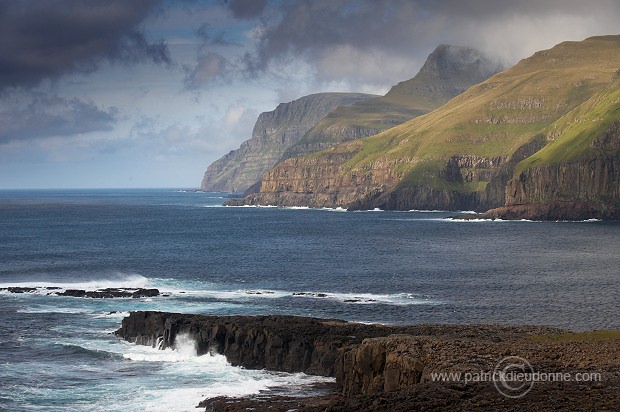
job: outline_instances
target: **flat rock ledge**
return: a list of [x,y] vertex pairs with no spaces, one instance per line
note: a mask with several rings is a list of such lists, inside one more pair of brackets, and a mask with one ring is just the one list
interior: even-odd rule
[[[288,316],[213,316],[150,312],[131,312],[115,335],[137,344],[163,348],[173,347],[177,335],[188,334],[196,341],[199,355],[214,351],[226,356],[231,364],[248,368],[290,372],[299,372],[336,378],[336,385],[325,394],[317,395],[316,391],[309,397],[262,394],[244,398],[213,398],[202,401],[198,407],[207,411],[235,411],[258,410],[281,411],[323,411],[506,410],[527,411],[620,410],[620,332],[608,331],[584,333],[571,333],[554,328],[538,326],[483,325],[421,325],[399,326],[360,324],[338,320]],[[598,380],[536,382],[530,391],[522,397],[513,399],[500,395],[492,382],[472,381],[466,382],[461,379],[437,379],[438,373],[455,373],[461,376],[479,376],[481,372],[492,372],[500,360],[508,356],[518,356],[527,360],[536,372],[572,374],[583,373],[597,374]]]

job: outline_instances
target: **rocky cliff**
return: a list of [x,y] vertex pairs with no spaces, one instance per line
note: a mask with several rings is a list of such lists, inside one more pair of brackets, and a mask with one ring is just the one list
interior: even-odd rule
[[261,179],[262,175],[276,164],[286,149],[298,142],[307,131],[321,120],[325,115],[338,106],[351,104],[377,96],[357,93],[321,93],[303,97],[289,103],[281,103],[274,111],[262,113],[255,124],[251,139],[244,142],[239,149],[230,152],[209,166],[201,184],[201,189],[205,191],[219,191],[242,192]]
[[[551,405],[562,410],[576,410],[588,405],[607,410],[620,402],[620,395],[617,391],[620,347],[620,334],[605,331],[581,334],[563,333],[557,329],[532,326],[474,325],[424,325],[396,326],[360,324],[334,320],[285,316],[216,316],[190,315],[155,312],[134,312],[124,319],[116,335],[137,344],[173,348],[177,336],[184,334],[195,340],[199,355],[214,351],[225,355],[231,364],[252,368],[308,373],[336,377],[338,392],[319,399],[260,396],[248,400],[219,398],[200,402],[208,411],[267,410],[284,411],[294,409],[304,410],[365,411],[417,410],[433,408],[439,410],[544,410]],[[497,393],[491,382],[446,382],[433,378],[435,373],[476,373],[493,371],[498,361],[511,354],[526,358],[536,370],[546,372],[599,372],[603,381],[589,382],[587,390],[567,382],[559,390],[555,382],[541,382],[528,396],[526,403],[514,403]]]
[[551,49],[539,52],[457,96],[439,109],[374,136],[340,144],[313,155],[286,160],[267,173],[259,194],[246,197],[245,203],[281,205],[337,206],[352,209],[417,209],[484,210],[517,204],[549,204],[553,202],[589,202],[591,207],[609,210],[600,216],[612,216],[620,198],[618,190],[618,113],[620,109],[620,85],[618,70],[620,66],[620,36],[602,36],[576,42],[565,42]]

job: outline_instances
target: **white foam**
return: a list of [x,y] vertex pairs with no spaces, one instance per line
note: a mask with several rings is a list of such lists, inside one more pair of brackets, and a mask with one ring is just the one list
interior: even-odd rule
[[175,340],[174,348],[168,348],[164,350],[160,350],[147,346],[134,345],[126,352],[122,354],[124,358],[135,361],[152,362],[186,362],[190,361],[194,363],[207,364],[226,364],[226,358],[221,355],[209,354],[201,356],[197,356],[197,349],[195,340],[188,335],[184,334],[179,334]]
[[97,318],[109,318],[124,319],[124,318],[129,316],[130,312],[117,311],[115,312],[111,312],[102,314],[98,314],[93,317]]
[[[416,209],[410,209],[412,210],[408,210],[408,212],[428,213],[459,213],[457,212],[445,210],[434,210]],[[464,212],[462,213],[467,213],[465,212]]]
[[132,397],[133,405],[128,405],[129,409],[156,411],[193,411],[201,400],[218,396],[239,397],[255,394],[277,387],[299,388],[309,383],[322,382],[333,382],[333,378],[316,377],[299,373],[293,374],[269,372],[262,370],[248,370],[230,365],[224,356],[217,354],[196,355],[196,342],[188,335],[180,334],[175,340],[174,349],[160,350],[149,347],[125,343],[123,356],[134,361],[159,362],[164,366],[158,373],[158,379],[153,385]]
[[439,302],[429,298],[409,293],[387,294],[357,293],[340,293],[316,291],[294,291],[263,289],[240,289],[236,290],[184,290],[182,295],[180,291],[174,291],[166,292],[173,295],[180,294],[179,296],[202,296],[222,300],[276,299],[285,298],[295,298],[322,299],[335,301],[346,304],[381,304],[404,305],[431,304],[435,304]]
[[[68,289],[75,289],[94,290],[110,288],[126,288],[130,289],[145,288],[148,284],[149,280],[145,277],[138,274],[119,274],[112,277],[75,282],[65,281],[58,282],[47,280],[32,280],[25,282],[0,283],[0,288],[17,287],[40,288],[37,292],[46,294],[52,292],[56,292]],[[59,288],[52,291],[46,288]]]
[[35,314],[40,313],[51,313],[74,314],[92,314],[92,311],[81,308],[71,308],[55,306],[44,306],[36,306],[25,308],[18,309],[17,313]]
[[223,376],[212,377],[204,382],[204,386],[195,386],[195,380],[193,386],[189,386],[161,389],[148,389],[143,392],[142,396],[149,399],[140,403],[138,409],[161,412],[176,411],[195,411],[198,403],[205,399],[223,396],[234,398],[252,395],[268,391],[276,387],[283,387],[300,388],[304,385],[319,382],[334,382],[331,378],[316,377],[300,374],[275,374],[264,371],[254,371],[238,369],[229,366],[229,373]]
[[494,222],[498,223],[509,222],[530,222],[535,223],[537,222],[533,220],[523,219],[518,220],[500,219],[482,219],[484,218],[476,219],[464,219],[446,218],[442,219],[442,220],[450,222],[468,222],[475,223]]
[[347,304],[383,304],[404,306],[405,305],[438,304],[439,301],[409,293],[389,294],[355,293],[340,293],[318,292],[298,292],[298,294],[293,294],[294,297],[333,300]]

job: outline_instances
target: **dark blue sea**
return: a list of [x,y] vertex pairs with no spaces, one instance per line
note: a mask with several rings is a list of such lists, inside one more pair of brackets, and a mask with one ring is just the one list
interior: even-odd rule
[[[229,365],[220,354],[197,356],[192,341],[178,341],[175,350],[160,351],[119,341],[112,333],[130,310],[155,310],[223,315],[290,314],[375,323],[497,323],[550,325],[575,330],[620,329],[620,223],[608,222],[452,221],[449,212],[348,212],[336,209],[221,207],[227,194],[168,190],[45,190],[37,191],[0,191],[0,287],[37,287],[35,293],[0,292],[0,409],[50,411],[163,411],[192,410],[206,396],[241,395],[285,388],[295,391],[322,377],[247,370]],[[128,288],[158,288],[167,297],[95,299],[48,295],[66,289],[94,290],[107,287]]]

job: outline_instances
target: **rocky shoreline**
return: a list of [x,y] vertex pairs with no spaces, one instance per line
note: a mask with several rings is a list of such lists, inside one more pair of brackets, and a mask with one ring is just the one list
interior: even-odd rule
[[[614,410],[620,407],[620,333],[611,331],[574,333],[541,326],[479,325],[417,325],[401,326],[360,324],[336,320],[286,316],[214,316],[151,312],[134,312],[124,319],[116,335],[131,342],[164,348],[173,347],[177,335],[186,334],[195,339],[199,355],[214,351],[226,356],[230,363],[248,368],[290,372],[300,372],[337,378],[335,386],[325,394],[302,398],[283,395],[262,394],[246,398],[213,398],[201,402],[200,407],[208,411],[268,410],[279,411],[295,410],[314,411],[477,410]],[[536,382],[529,393],[514,399],[501,395],[491,381],[462,381],[463,377],[493,371],[501,360],[510,356],[519,356],[531,364],[531,371],[568,374],[587,373],[600,378],[583,382],[571,381]],[[452,373],[460,379],[442,379],[441,373]]]

